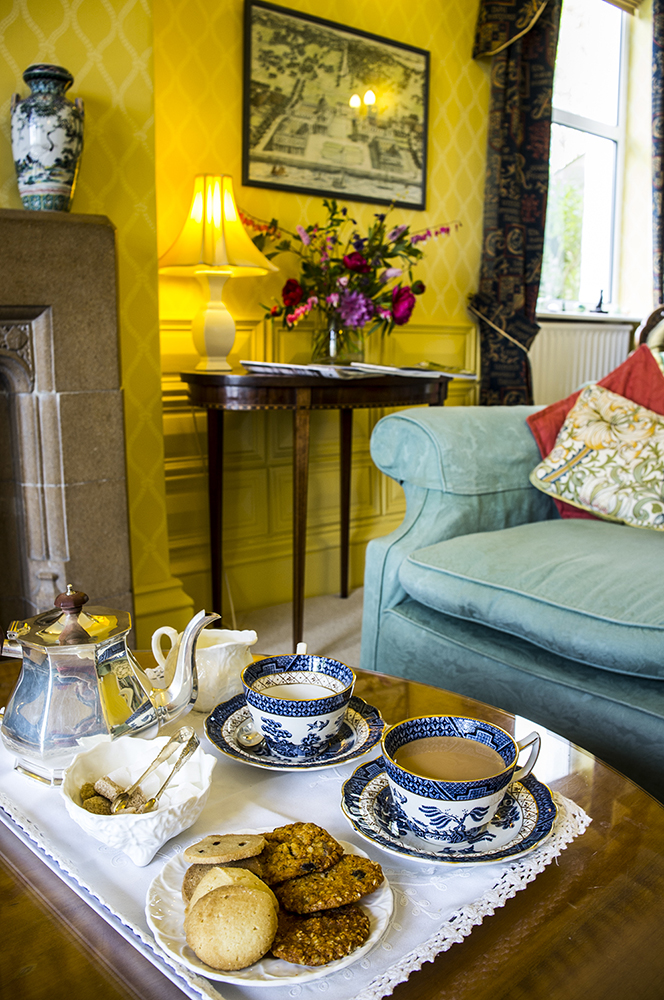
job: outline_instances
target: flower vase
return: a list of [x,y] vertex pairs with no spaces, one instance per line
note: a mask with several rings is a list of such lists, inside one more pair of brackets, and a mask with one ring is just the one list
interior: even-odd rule
[[364,328],[342,327],[338,319],[322,315],[315,322],[312,344],[312,363],[319,364],[342,365],[348,365],[352,362],[362,362],[364,358]]
[[84,108],[80,98],[73,103],[63,96],[73,83],[74,77],[63,67],[47,64],[36,64],[27,68],[22,79],[31,87],[31,94],[23,100],[18,94],[13,95],[11,107],[11,139],[20,196],[24,208],[30,210],[69,211],[83,145]]

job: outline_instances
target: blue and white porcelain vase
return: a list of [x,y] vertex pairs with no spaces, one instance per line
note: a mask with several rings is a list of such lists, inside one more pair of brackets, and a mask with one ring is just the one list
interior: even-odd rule
[[20,196],[24,209],[48,211],[69,211],[74,190],[83,143],[84,109],[81,99],[71,102],[64,96],[75,78],[63,67],[47,64],[36,64],[26,68],[22,79],[31,87],[31,94],[22,100],[18,94],[13,95],[11,107],[11,139]]

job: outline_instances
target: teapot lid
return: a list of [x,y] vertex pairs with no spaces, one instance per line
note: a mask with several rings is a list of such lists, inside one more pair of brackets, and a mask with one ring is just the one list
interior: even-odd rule
[[111,638],[127,633],[131,627],[131,617],[128,612],[101,607],[90,607],[85,611],[81,610],[89,599],[85,592],[75,591],[69,583],[66,591],[55,599],[55,607],[25,621],[13,621],[8,628],[8,638],[38,646],[57,647],[79,645],[97,645]]

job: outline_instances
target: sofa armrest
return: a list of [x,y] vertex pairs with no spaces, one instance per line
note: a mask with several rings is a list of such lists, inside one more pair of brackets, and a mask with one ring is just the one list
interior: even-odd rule
[[415,550],[459,535],[495,530],[559,516],[551,498],[531,486],[528,476],[541,457],[525,419],[536,407],[513,407],[442,407],[403,410],[382,418],[375,427],[371,439],[371,456],[379,469],[402,484],[406,498],[406,513],[403,523],[389,535],[371,540],[366,550],[361,666],[365,669],[380,669],[374,660],[381,613],[399,603],[406,595],[399,581],[399,569],[403,561]]
[[529,487],[529,474],[541,459],[536,443],[525,419],[539,407],[516,406],[512,407],[433,407],[404,410],[386,416],[377,423],[371,438],[371,456],[377,467],[392,478],[420,487],[460,495],[470,495],[501,492]]

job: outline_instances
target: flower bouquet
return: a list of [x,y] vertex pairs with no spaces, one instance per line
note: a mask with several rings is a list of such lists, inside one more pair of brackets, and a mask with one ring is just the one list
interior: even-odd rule
[[346,207],[339,207],[336,201],[327,199],[322,202],[328,217],[323,223],[296,227],[296,232],[283,238],[275,219],[267,226],[258,226],[252,219],[243,219],[261,230],[254,240],[262,251],[268,239],[282,239],[266,256],[270,258],[284,252],[292,252],[300,258],[300,277],[288,279],[282,289],[282,302],[263,307],[274,317],[282,317],[285,328],[292,328],[306,316],[312,313],[314,321],[313,362],[346,364],[353,360],[363,360],[363,335],[377,329],[389,334],[395,326],[403,326],[410,320],[418,295],[426,290],[422,281],[413,281],[412,270],[423,256],[421,245],[431,238],[450,233],[450,225],[411,234],[407,225],[387,226],[387,213],[377,213],[365,236],[358,233],[356,220],[350,217]]

